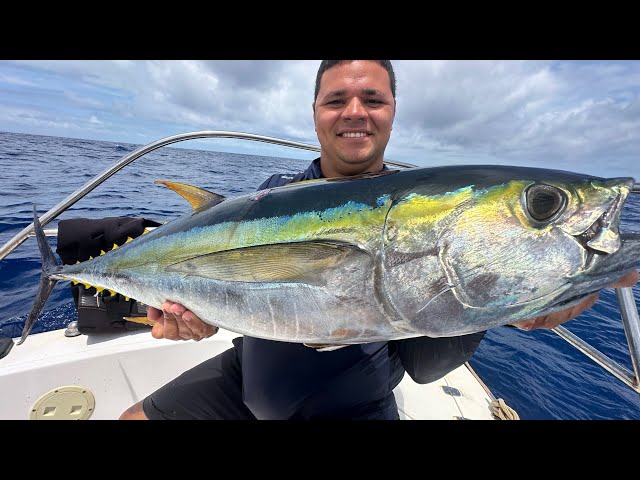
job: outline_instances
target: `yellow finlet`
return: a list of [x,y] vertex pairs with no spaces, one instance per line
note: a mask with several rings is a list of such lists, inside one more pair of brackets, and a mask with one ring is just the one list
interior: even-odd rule
[[114,242],[112,249],[112,250],[116,250],[114,249],[118,248],[118,245],[115,243]]
[[100,253],[100,255],[104,255],[106,252],[103,250],[101,250]]
[[133,238],[131,237],[127,237],[126,241],[125,242],[125,243],[129,243],[129,242],[133,241]]
[[212,206],[222,202],[225,198],[225,197],[209,191],[186,184],[161,180],[156,180],[155,184],[162,184],[173,190],[189,202],[194,210],[198,209],[206,205]]
[[155,325],[155,321],[149,320],[146,316],[144,317],[123,317],[123,319],[130,322],[139,323],[151,326]]

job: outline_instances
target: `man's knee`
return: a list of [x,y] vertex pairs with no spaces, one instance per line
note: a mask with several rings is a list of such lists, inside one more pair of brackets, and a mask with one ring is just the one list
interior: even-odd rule
[[143,402],[141,401],[126,409],[121,415],[118,420],[148,420],[144,412],[143,407]]

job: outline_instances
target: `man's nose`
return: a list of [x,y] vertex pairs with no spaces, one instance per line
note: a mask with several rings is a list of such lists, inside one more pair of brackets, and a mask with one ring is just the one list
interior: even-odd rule
[[359,98],[353,97],[347,104],[344,111],[343,116],[350,119],[364,118],[366,114],[366,109],[364,105]]

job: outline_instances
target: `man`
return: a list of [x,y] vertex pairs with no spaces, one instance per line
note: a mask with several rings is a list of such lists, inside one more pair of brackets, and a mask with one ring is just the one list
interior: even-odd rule
[[[405,340],[352,345],[330,352],[319,352],[304,345],[260,339],[247,336],[234,339],[234,347],[188,371],[124,412],[120,419],[315,419],[332,418],[355,419],[398,419],[398,411],[393,392],[406,371],[417,382],[426,383],[436,380],[469,360],[485,334],[480,333],[450,338],[417,337]],[[313,106],[315,128],[321,147],[320,157],[312,162],[309,168],[292,179],[273,174],[259,189],[274,187],[297,181],[328,177],[341,177],[384,170],[384,152],[389,140],[396,111],[396,79],[391,63],[387,61],[356,60],[352,61],[323,61],[317,73]],[[156,338],[200,340],[216,333],[217,328],[204,323],[182,305],[167,301],[160,310],[149,308],[148,317],[156,322],[151,333]],[[598,294],[567,310],[516,324],[523,329],[552,328],[578,315],[595,303]],[[636,284],[638,274],[627,275],[616,287]]]

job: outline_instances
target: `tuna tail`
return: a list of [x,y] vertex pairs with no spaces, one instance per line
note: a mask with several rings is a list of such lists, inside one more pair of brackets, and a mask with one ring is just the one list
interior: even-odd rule
[[37,214],[35,204],[34,207],[34,228],[38,245],[40,251],[42,262],[42,272],[38,290],[33,306],[25,322],[21,338],[16,345],[22,344],[29,334],[36,320],[39,315],[58,280],[49,277],[52,273],[59,269],[60,265],[57,261],[48,243]]

